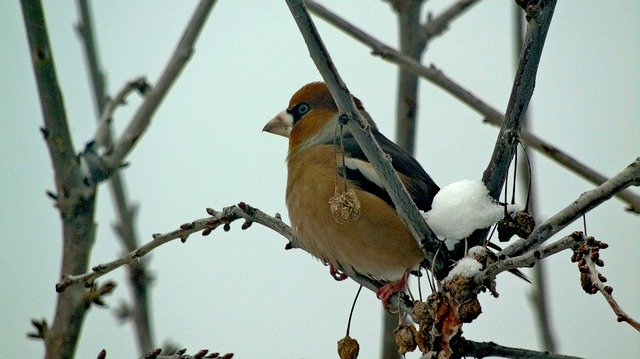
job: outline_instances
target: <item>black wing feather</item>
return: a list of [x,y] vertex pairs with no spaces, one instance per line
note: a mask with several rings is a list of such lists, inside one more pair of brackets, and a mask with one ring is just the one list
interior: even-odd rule
[[[384,152],[391,156],[393,166],[396,171],[401,174],[401,178],[409,193],[419,209],[423,211],[427,211],[431,209],[431,205],[433,198],[439,190],[439,188],[414,157],[409,154],[377,130],[371,127],[371,132],[378,142]],[[353,181],[362,189],[376,195],[393,207],[393,203],[390,198],[385,189],[380,187],[375,183],[366,178],[360,171],[346,168],[346,173],[349,180]],[[348,157],[368,162],[364,153],[354,138],[350,133],[345,133],[342,140],[345,153]]]

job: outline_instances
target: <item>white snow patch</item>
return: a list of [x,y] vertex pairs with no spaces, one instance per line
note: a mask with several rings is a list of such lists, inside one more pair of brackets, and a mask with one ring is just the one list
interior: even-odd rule
[[476,260],[472,258],[465,257],[458,261],[457,263],[449,273],[445,279],[445,281],[453,279],[454,276],[459,275],[466,277],[470,277],[474,275],[479,272],[482,268],[482,264]]
[[511,204],[507,205],[507,212],[513,220],[514,217],[515,218],[516,213],[524,210],[524,205],[515,203],[517,204]]
[[438,237],[447,239],[446,244],[450,248],[461,239],[465,238],[477,229],[486,228],[494,224],[501,219],[504,213],[504,208],[496,203],[489,197],[487,189],[481,180],[462,180],[451,184],[441,189],[434,198],[431,211],[423,214],[428,224]]

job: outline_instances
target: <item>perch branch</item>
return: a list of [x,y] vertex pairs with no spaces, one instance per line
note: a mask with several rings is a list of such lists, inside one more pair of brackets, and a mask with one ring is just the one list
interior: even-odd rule
[[[211,216],[183,224],[176,230],[162,234],[154,234],[151,241],[113,261],[94,266],[91,271],[77,275],[65,275],[56,285],[57,292],[63,292],[77,284],[82,283],[89,287],[97,279],[118,268],[136,261],[160,246],[179,238],[184,243],[190,235],[202,231],[203,236],[209,235],[214,230],[222,225],[225,231],[230,230],[230,223],[239,219],[245,219],[242,229],[247,229],[255,222],[273,230],[288,240],[287,249],[297,248],[307,251],[302,243],[295,237],[290,226],[283,222],[278,214],[274,217],[268,215],[260,210],[242,202],[237,205],[226,207],[221,212],[208,208],[207,213]],[[367,277],[354,277],[353,280],[374,292],[378,288]],[[410,303],[403,297],[400,303],[400,308],[406,313],[413,315]],[[394,295],[390,300],[390,306],[394,308],[398,307],[398,296]]]
[[[372,49],[373,54],[404,68],[431,82],[484,116],[486,121],[495,126],[501,126],[505,116],[499,111],[448,77],[433,65],[427,67],[383,43],[327,9],[311,0],[307,0],[306,3],[310,10],[320,17]],[[526,145],[535,149],[586,180],[596,185],[600,185],[605,182],[607,178],[580,161],[551,144],[531,133],[523,130],[520,134],[520,140]],[[640,197],[628,189],[615,194],[618,198],[629,205],[629,210],[640,214]]]
[[498,253],[499,256],[509,257],[522,254],[529,249],[539,245],[577,219],[606,200],[610,198],[617,192],[631,185],[640,186],[640,158],[637,158],[633,163],[616,175],[601,185],[592,190],[585,192],[571,204],[535,228],[528,238],[518,240]]
[[175,50],[173,54],[153,89],[151,89],[129,124],[115,144],[112,151],[104,159],[110,168],[117,168],[132,149],[148,127],[151,121],[153,115],[160,105],[165,96],[190,58],[194,51],[194,45],[198,37],[213,6],[217,2],[214,0],[201,0],[198,4]]

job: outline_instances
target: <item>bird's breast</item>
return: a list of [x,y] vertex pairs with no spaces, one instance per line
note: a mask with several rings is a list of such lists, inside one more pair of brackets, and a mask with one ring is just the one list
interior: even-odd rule
[[293,230],[296,235],[310,253],[318,258],[351,275],[356,273],[380,280],[390,282],[399,280],[407,269],[416,269],[422,259],[422,254],[408,229],[390,206],[374,194],[359,189],[352,183],[347,180],[347,188],[353,188],[361,205],[359,218],[341,223],[335,221],[329,205],[330,198],[344,191],[345,184],[336,169],[341,160],[330,145],[319,145],[297,153],[291,153],[287,159],[288,173],[286,201]]

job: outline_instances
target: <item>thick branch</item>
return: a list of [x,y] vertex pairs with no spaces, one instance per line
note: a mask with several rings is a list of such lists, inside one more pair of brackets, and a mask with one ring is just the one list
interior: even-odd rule
[[618,174],[594,189],[584,193],[570,205],[535,228],[528,238],[518,240],[501,251],[497,255],[509,257],[522,254],[529,249],[539,245],[581,216],[613,196],[614,194],[631,185],[640,186],[640,158],[637,158],[634,162]]
[[[68,126],[61,92],[57,80],[52,51],[50,47],[45,19],[40,2],[23,0],[21,4],[31,53],[32,63],[36,79],[45,125],[42,132],[47,143],[53,166],[57,191],[56,203],[61,215],[63,242],[61,273],[81,273],[86,271],[91,249],[95,239],[95,226],[93,222],[95,205],[95,187],[83,184],[83,178],[75,152]],[[45,338],[45,358],[69,358],[73,357],[85,315],[89,306],[84,297],[85,290],[79,287],[58,296],[53,323]]]
[[505,180],[508,169],[518,142],[520,131],[524,121],[524,116],[534,90],[536,75],[546,37],[556,4],[556,0],[541,0],[529,15],[527,30],[520,56],[519,64],[516,73],[510,98],[505,115],[498,137],[491,160],[483,175],[483,181],[488,189],[491,197],[497,200]]
[[146,98],[137,111],[128,126],[115,144],[112,151],[105,159],[109,166],[114,168],[118,167],[129,153],[148,127],[155,112],[182,70],[194,51],[194,45],[216,0],[201,0],[194,12],[173,54],[163,72],[157,82],[154,88],[150,90]]
[[[378,40],[322,6],[311,0],[304,1],[312,12],[372,49],[373,53],[412,72],[436,85],[484,116],[487,122],[495,126],[501,126],[505,116],[495,108],[476,96],[470,91],[449,78],[441,71],[434,66],[425,67],[416,61]],[[519,138],[524,144],[537,150],[563,166],[590,182],[599,185],[605,182],[607,178],[599,173],[553,145],[526,131],[522,131]],[[636,213],[640,213],[640,197],[628,190],[624,190],[615,195],[628,204],[630,210]]]
[[[418,77],[400,66],[398,76],[398,86],[396,116],[396,143],[412,155],[415,151],[416,126],[418,115],[418,88],[419,84]],[[423,1],[392,1],[393,7],[397,14],[398,18],[398,27],[400,51],[416,61],[420,62],[426,46],[426,42],[421,35],[420,15],[422,10]]]

